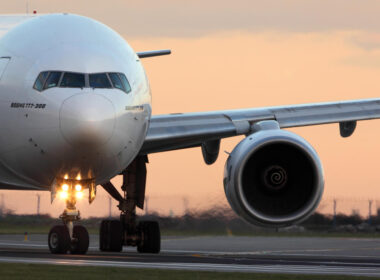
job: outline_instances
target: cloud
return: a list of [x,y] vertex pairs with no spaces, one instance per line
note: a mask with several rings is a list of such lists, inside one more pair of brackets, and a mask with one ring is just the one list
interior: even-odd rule
[[[36,9],[39,13],[62,12],[68,12],[81,14],[93,17],[109,25],[125,36],[134,37],[173,37],[202,36],[212,33],[231,30],[237,30],[253,32],[271,30],[293,32],[314,32],[338,30],[364,30],[374,32],[380,32],[380,22],[378,18],[380,10],[380,2],[372,0],[368,1],[340,0],[321,1],[317,0],[306,1],[284,0],[280,1],[276,0],[261,1],[257,0],[210,0],[206,1],[196,0],[191,1],[185,0],[166,0],[158,1],[142,0],[138,1],[110,0],[106,2],[102,0],[67,0],[63,1],[57,0],[33,0],[31,4],[30,10]],[[0,10],[5,13],[25,12],[25,1],[1,1]]]
[[380,69],[380,55],[370,55],[372,56],[366,55],[358,55],[360,56],[355,56],[349,57],[341,61],[344,64],[357,67],[364,68],[375,68]]
[[358,47],[367,51],[372,51],[380,49],[380,31],[379,33],[371,32],[360,32],[362,33],[358,33],[350,38],[349,42]]

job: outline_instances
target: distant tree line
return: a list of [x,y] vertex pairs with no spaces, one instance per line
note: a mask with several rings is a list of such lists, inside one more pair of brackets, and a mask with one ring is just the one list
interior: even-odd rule
[[[212,234],[248,234],[266,232],[276,232],[276,229],[267,229],[251,225],[245,222],[240,218],[229,208],[213,208],[213,209],[202,211],[189,211],[181,216],[165,216],[154,213],[138,217],[142,220],[158,220],[163,233],[173,233],[180,232]],[[339,214],[335,216],[315,213],[298,226],[311,231],[329,231],[342,226],[356,226],[366,224],[373,227],[380,225],[380,211],[375,215],[368,218],[361,217],[356,211],[349,215],[343,214]],[[53,218],[49,215],[18,215],[8,212],[0,216],[0,227],[25,225],[34,227],[45,226],[51,226],[60,222],[59,218]],[[103,218],[92,218],[82,219],[81,223],[90,229],[98,228]]]

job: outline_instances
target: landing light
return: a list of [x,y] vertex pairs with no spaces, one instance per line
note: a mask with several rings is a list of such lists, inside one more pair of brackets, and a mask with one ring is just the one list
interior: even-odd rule
[[67,191],[61,191],[59,194],[60,198],[63,199],[64,199],[68,198],[68,194]]
[[68,184],[63,184],[62,187],[63,192],[64,191],[68,191],[69,187]]
[[77,199],[81,199],[83,196],[83,192],[76,192],[76,197]]
[[82,187],[80,184],[77,184],[75,187],[76,191],[79,191],[77,192],[81,191]]

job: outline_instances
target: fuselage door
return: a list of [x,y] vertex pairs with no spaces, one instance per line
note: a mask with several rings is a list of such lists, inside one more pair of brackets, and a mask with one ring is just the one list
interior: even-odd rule
[[11,58],[9,57],[0,57],[0,81],[1,81],[3,74]]

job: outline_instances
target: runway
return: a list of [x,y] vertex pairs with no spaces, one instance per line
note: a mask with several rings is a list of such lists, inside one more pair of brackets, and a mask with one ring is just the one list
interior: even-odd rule
[[98,239],[97,235],[92,235],[88,254],[79,256],[67,255],[51,255],[47,247],[47,235],[31,235],[26,242],[23,235],[0,235],[0,262],[70,265],[127,267],[142,268],[176,269],[205,271],[238,272],[259,272],[282,273],[375,276],[380,277],[380,239],[348,238],[314,238],[256,237],[163,237],[162,244],[162,251],[159,255],[147,254],[138,254],[134,248],[129,248],[120,253],[106,253],[98,251]]

